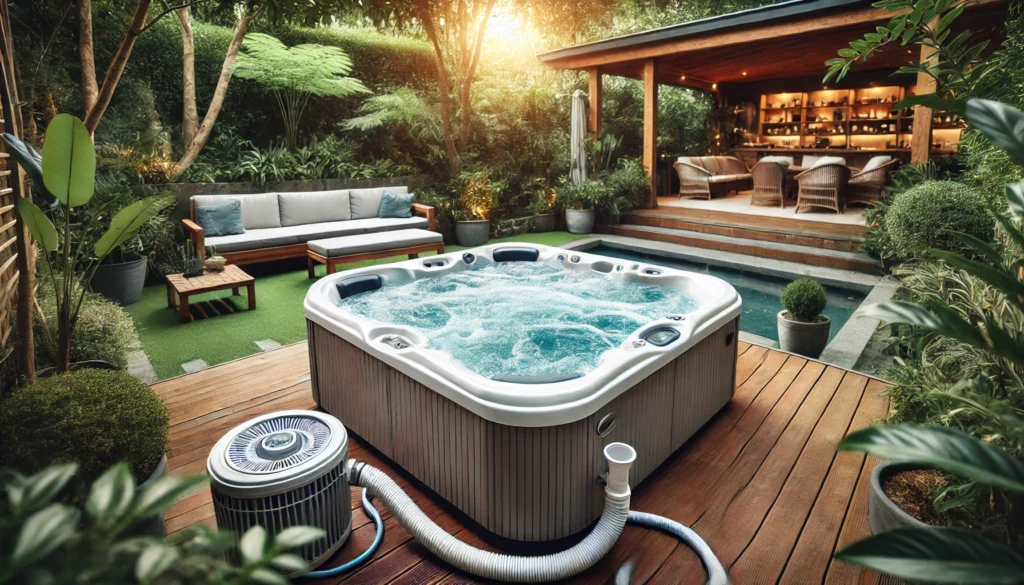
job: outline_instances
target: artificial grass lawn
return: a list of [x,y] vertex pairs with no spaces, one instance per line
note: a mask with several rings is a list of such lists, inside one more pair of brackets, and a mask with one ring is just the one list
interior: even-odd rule
[[[190,297],[192,302],[227,296],[238,312],[180,324],[178,311],[167,307],[166,284],[154,285],[146,288],[141,299],[126,309],[134,320],[143,346],[160,379],[185,373],[180,364],[200,359],[211,365],[254,354],[260,351],[255,341],[271,339],[283,345],[305,340],[307,336],[303,307],[303,301],[308,288],[315,280],[308,279],[304,259],[288,264],[287,271],[264,275],[257,266],[245,269],[256,277],[257,309],[249,313],[244,295],[231,298],[229,290]],[[548,232],[493,240],[487,243],[510,242],[527,242],[555,246],[586,237],[565,232]],[[339,266],[340,270],[404,260],[404,255]],[[446,246],[446,252],[452,252],[464,249],[458,246]],[[324,266],[317,266],[318,275],[324,275]]]

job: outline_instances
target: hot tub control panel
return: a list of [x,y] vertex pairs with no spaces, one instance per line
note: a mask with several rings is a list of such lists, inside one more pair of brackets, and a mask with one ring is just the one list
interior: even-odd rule
[[679,331],[670,327],[657,329],[647,334],[644,338],[644,340],[653,345],[661,347],[668,345],[679,339],[681,335]]

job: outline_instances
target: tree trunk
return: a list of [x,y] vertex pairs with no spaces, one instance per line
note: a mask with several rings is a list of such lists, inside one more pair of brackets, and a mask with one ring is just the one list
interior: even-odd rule
[[453,111],[448,75],[436,30],[434,26],[430,5],[427,0],[417,0],[416,5],[418,16],[424,27],[426,33],[434,48],[435,55],[436,75],[439,92],[439,104],[442,121],[441,128],[448,160],[453,174],[459,174],[462,170],[462,163],[461,158],[456,147],[452,131]]
[[73,337],[73,327],[61,321],[58,326],[57,362],[56,367],[58,372],[62,373],[70,371],[71,357],[71,345]]
[[194,162],[210,137],[212,129],[222,107],[234,69],[238,53],[242,45],[246,33],[251,23],[259,14],[260,10],[240,18],[224,60],[219,78],[210,104],[204,116],[202,123],[197,130],[192,140],[188,144],[185,154],[172,169],[168,175],[168,181],[175,181]]
[[198,116],[196,99],[194,35],[191,23],[190,7],[186,6],[175,11],[180,25],[183,48],[183,115],[181,128],[182,136],[182,144],[187,147],[192,144],[198,129]]
[[83,111],[88,112],[94,108],[98,98],[98,86],[96,74],[93,40],[93,28],[91,0],[78,0],[79,40],[79,51],[81,75],[81,88],[83,103]]
[[486,29],[494,5],[496,0],[489,0],[484,12],[483,19],[479,24],[471,58],[462,85],[462,121],[460,141],[460,148],[464,151],[468,148],[469,144],[471,125],[473,113],[473,106],[471,100],[471,90],[479,60]]
[[90,134],[94,134],[97,127],[110,102],[124,70],[136,40],[143,31],[151,2],[151,0],[138,0],[132,23],[122,40],[104,76],[103,82],[99,90],[95,104],[87,110],[84,123]]

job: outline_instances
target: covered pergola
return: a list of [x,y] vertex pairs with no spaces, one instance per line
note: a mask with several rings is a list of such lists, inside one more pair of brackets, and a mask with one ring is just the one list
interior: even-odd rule
[[[538,56],[543,63],[554,68],[587,71],[589,77],[590,133],[599,133],[601,128],[602,76],[613,75],[642,80],[644,89],[643,161],[652,177],[651,193],[646,206],[656,206],[657,124],[658,85],[670,85],[692,88],[713,93],[720,104],[728,104],[728,95],[761,87],[770,92],[779,80],[805,79],[819,84],[825,72],[824,61],[837,55],[838,50],[890,20],[895,14],[872,6],[872,0],[790,0],[758,8],[546,52]],[[1001,35],[1007,4],[1005,0],[980,0],[967,8],[957,25],[977,33]],[[853,68],[847,80],[865,79],[865,75],[887,76],[913,59],[926,59],[930,53],[928,48],[915,52],[899,46],[882,51],[867,62]],[[930,154],[932,111],[919,106],[914,113],[911,161],[926,161]],[[916,81],[919,94],[934,90],[934,80],[921,74]]]

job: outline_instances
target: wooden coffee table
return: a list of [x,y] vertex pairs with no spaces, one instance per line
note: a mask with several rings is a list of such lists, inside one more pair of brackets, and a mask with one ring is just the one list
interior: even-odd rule
[[189,296],[215,291],[231,289],[235,295],[240,294],[239,289],[243,286],[247,287],[248,307],[250,311],[256,309],[255,280],[238,266],[228,264],[222,272],[215,272],[209,271],[198,276],[187,278],[182,274],[175,274],[167,275],[167,285],[168,307],[173,308],[179,308],[181,323],[189,322],[193,320],[189,305]]

